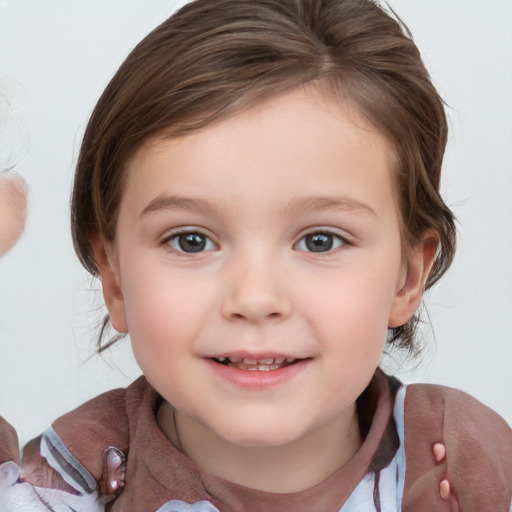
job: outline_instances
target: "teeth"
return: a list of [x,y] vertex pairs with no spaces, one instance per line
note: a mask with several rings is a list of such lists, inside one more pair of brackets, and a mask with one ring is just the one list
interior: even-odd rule
[[252,359],[244,359],[240,360],[237,358],[230,358],[230,362],[242,362],[248,365],[279,365],[286,361],[290,363],[296,360],[293,358],[286,358],[288,359],[282,358],[276,358]]
[[257,370],[258,371],[268,371],[278,369],[283,367],[283,363],[292,363],[297,360],[294,358],[286,358],[282,357],[274,358],[250,359],[249,358],[229,357],[222,356],[215,359],[221,363],[224,363],[228,365],[236,365],[240,364],[244,365],[243,369],[251,371]]

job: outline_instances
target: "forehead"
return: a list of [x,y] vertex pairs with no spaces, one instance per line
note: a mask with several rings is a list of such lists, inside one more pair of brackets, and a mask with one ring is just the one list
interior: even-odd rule
[[127,176],[125,193],[136,192],[138,196],[154,194],[168,195],[177,190],[181,193],[194,196],[203,194],[218,195],[226,199],[242,191],[248,197],[260,198],[278,188],[287,196],[326,196],[330,189],[338,194],[359,196],[379,202],[394,198],[394,158],[391,146],[386,139],[364,120],[351,105],[334,102],[311,87],[299,89],[270,98],[187,136],[177,138],[157,137],[146,143],[127,164]]

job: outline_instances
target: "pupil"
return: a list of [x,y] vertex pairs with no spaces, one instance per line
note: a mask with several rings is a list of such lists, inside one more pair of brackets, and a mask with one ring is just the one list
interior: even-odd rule
[[313,252],[323,252],[327,251],[331,249],[333,245],[333,240],[331,235],[322,233],[318,233],[306,236],[305,242],[308,249]]
[[195,233],[187,233],[189,234],[180,235],[178,240],[180,248],[185,252],[198,252],[202,251],[205,247],[206,243],[205,237],[199,234]]

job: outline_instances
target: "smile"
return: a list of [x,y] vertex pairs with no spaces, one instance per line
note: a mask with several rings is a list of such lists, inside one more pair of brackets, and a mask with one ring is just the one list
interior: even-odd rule
[[289,355],[267,354],[256,355],[244,354],[215,355],[206,359],[215,375],[223,381],[235,386],[236,388],[254,391],[261,391],[265,389],[272,389],[286,384],[296,378],[311,366],[314,358],[294,358]]
[[273,358],[252,359],[236,357],[219,357],[217,358],[213,358],[214,361],[225,366],[236,368],[249,371],[268,371],[277,370],[291,365],[299,361],[299,359],[279,357]]

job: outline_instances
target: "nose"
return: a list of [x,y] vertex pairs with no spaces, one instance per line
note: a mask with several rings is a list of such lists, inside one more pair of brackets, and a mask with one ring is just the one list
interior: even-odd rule
[[246,262],[238,265],[236,270],[232,271],[227,281],[222,307],[222,315],[229,320],[242,320],[254,323],[265,321],[281,321],[289,316],[291,307],[289,296],[285,290],[284,280],[275,267],[263,261]]

